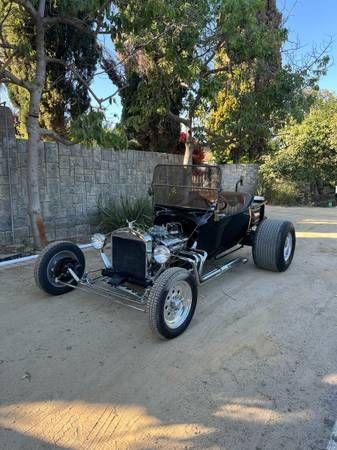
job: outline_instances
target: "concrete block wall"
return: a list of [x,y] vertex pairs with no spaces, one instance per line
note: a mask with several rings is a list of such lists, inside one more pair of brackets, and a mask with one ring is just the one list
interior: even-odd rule
[[235,190],[235,185],[242,175],[243,178],[243,185],[238,185],[238,191],[243,192],[254,193],[256,192],[258,176],[258,166],[255,164],[230,164],[226,165],[221,165],[222,177],[222,188],[225,190],[231,191]]
[[[48,240],[71,238],[79,240],[87,237],[92,231],[92,220],[97,211],[97,202],[101,195],[119,199],[123,194],[135,198],[146,194],[152,179],[152,173],[156,164],[175,163],[181,163],[181,156],[158,153],[143,152],[130,150],[124,151],[96,148],[87,148],[77,145],[67,147],[53,142],[46,142],[40,144],[39,153],[40,191],[43,215],[45,219]],[[28,197],[27,192],[27,146],[24,140],[12,141],[9,150],[9,175],[7,159],[8,145],[0,145],[0,244],[12,244],[12,219],[13,219],[15,243],[31,242],[31,234],[27,212]]]
[[[77,240],[86,239],[93,229],[92,220],[97,212],[97,205],[100,195],[118,199],[123,195],[137,197],[146,195],[151,181],[154,167],[158,164],[181,164],[182,156],[160,153],[136,151],[132,150],[118,151],[112,149],[88,148],[78,145],[66,146],[52,142],[40,143],[39,153],[40,191],[43,214],[45,220],[48,240],[70,238]],[[31,243],[31,233],[27,211],[27,148],[26,141],[12,139],[5,142],[0,140],[0,245],[12,244],[13,233],[15,244]],[[222,167],[224,189],[233,190],[241,174],[245,177],[243,190],[248,189],[256,182],[256,167],[252,165],[230,165]]]

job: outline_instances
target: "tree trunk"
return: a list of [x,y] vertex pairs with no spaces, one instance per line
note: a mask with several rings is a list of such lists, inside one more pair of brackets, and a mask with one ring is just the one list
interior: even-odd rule
[[[28,141],[28,210],[34,242],[34,246],[38,249],[47,244],[47,239],[45,229],[44,221],[42,216],[41,207],[39,187],[39,176],[38,172],[39,154],[38,149],[40,140],[40,136],[38,118],[30,114],[27,121]],[[30,104],[34,103],[32,98]]]
[[192,136],[191,126],[187,132],[187,139],[185,145],[185,151],[183,161],[183,165],[191,165],[193,162],[193,156],[194,146]]
[[[34,246],[38,249],[47,244],[47,240],[41,208],[39,185],[39,175],[38,171],[39,155],[38,149],[41,137],[39,120],[40,104],[46,76],[45,36],[42,20],[36,20],[36,55],[37,53],[35,78],[30,93],[29,109],[27,121],[28,145],[28,210],[34,242]],[[44,16],[44,10],[45,4],[44,0],[40,0],[38,13],[41,18]]]
[[240,160],[241,149],[238,145],[238,147],[232,148],[230,154],[231,152],[231,156],[233,163],[234,164],[239,164]]

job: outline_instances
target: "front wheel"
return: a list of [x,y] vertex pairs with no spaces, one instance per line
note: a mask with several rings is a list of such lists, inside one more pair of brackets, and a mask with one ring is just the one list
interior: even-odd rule
[[264,219],[258,226],[255,232],[253,243],[253,257],[255,265],[261,268],[278,272],[282,272],[288,269],[292,261],[294,254],[296,242],[295,230],[293,224],[288,221]]
[[49,294],[54,295],[58,295],[66,293],[73,289],[72,285],[76,286],[76,282],[71,275],[68,270],[70,267],[80,279],[82,277],[85,269],[85,259],[82,250],[76,245],[70,242],[64,241],[59,242],[53,242],[45,247],[40,254],[35,265],[35,269],[34,273],[36,284],[43,290]]
[[183,333],[191,321],[195,311],[197,300],[197,287],[196,282],[192,274],[187,269],[176,267],[166,269],[155,282],[149,293],[147,306],[149,322],[151,328],[161,339],[171,339],[176,337]]

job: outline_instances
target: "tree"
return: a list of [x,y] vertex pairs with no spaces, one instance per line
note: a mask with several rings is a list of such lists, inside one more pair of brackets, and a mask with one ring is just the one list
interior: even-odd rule
[[[103,22],[103,12],[106,7],[105,2],[95,2],[91,0],[78,2],[63,1],[60,10],[60,15],[47,15],[45,0],[34,1],[26,0],[4,0],[0,14],[0,83],[19,86],[27,91],[29,96],[29,103],[26,124],[28,139],[27,145],[28,151],[28,197],[29,201],[28,210],[35,246],[39,247],[47,242],[43,217],[42,218],[39,188],[38,165],[38,147],[41,137],[45,136],[63,142],[67,141],[55,131],[42,127],[39,121],[41,102],[46,83],[48,64],[55,64],[63,66],[71,70],[72,75],[84,85],[100,104],[107,99],[99,99],[92,91],[89,86],[91,80],[84,79],[77,69],[73,61],[70,63],[54,56],[46,51],[46,34],[53,26],[62,24],[74,27],[84,35],[90,35],[96,39],[97,34],[105,30]],[[11,37],[9,30],[8,20],[14,16],[21,20],[23,10],[33,23],[31,31],[34,37],[34,48],[29,47],[30,52],[27,52],[27,47]],[[16,75],[11,69],[12,62],[17,60],[31,64],[31,70],[26,78]],[[84,19],[77,19],[82,12]]]
[[289,65],[282,65],[281,49],[288,35],[274,0],[197,0],[192,2],[153,0],[145,1],[133,0],[129,2],[117,1],[118,10],[115,15],[117,26],[112,33],[117,53],[107,61],[107,70],[111,79],[121,90],[123,108],[122,121],[129,135],[138,139],[144,149],[159,141],[158,137],[161,132],[176,141],[181,124],[188,129],[185,162],[190,162],[193,151],[193,134],[197,134],[198,140],[210,144],[218,162],[246,160],[257,160],[266,150],[270,136],[282,126],[290,115],[301,118],[310,100],[302,94],[305,87],[314,85],[319,74],[324,71],[327,60],[323,57],[308,61],[307,66],[295,70]]
[[[289,63],[285,64],[282,60],[287,60],[281,52],[286,52],[284,45],[287,39],[287,30],[274,0],[256,3],[255,10],[250,9],[251,25],[256,31],[251,35],[256,44],[255,53],[251,58],[247,58],[243,51],[234,47],[235,55],[231,48],[219,55],[220,60],[228,61],[231,66],[231,70],[223,75],[227,82],[212,105],[206,123],[212,133],[218,136],[211,144],[215,160],[220,163],[231,161],[236,162],[242,161],[256,162],[265,154],[271,137],[283,126],[289,117],[294,117],[298,120],[302,119],[304,113],[310,105],[311,97],[304,94],[308,89],[316,87],[320,75],[325,72],[328,59],[325,53],[326,49],[318,54],[313,52],[305,63],[295,68]],[[247,8],[244,1],[242,7]],[[296,52],[295,48],[291,53]]]
[[[198,54],[194,60],[200,70],[191,73],[196,76],[187,82],[190,88],[185,107],[188,112],[186,121],[182,121],[189,131],[190,143],[192,139],[193,123],[195,118],[199,118],[199,127],[195,129],[201,135],[200,140],[206,140],[214,143],[223,141],[222,129],[212,127],[208,116],[221,105],[222,101],[231,101],[230,94],[237,90],[245,92],[249,89],[249,78],[247,74],[254,66],[258,75],[255,79],[255,89],[259,90],[265,79],[269,77],[268,71],[278,64],[278,59],[277,49],[284,33],[273,21],[268,6],[273,2],[262,0],[238,0],[234,2],[229,0],[223,0],[219,2],[209,2],[209,17],[197,46],[203,52]],[[187,146],[185,162],[190,162],[192,150]],[[274,13],[277,24],[280,18]]]
[[[42,95],[39,121],[42,126],[56,131],[63,135],[67,134],[70,118],[76,118],[87,110],[90,104],[90,99],[87,88],[76,78],[72,76],[69,66],[73,62],[80,76],[90,80],[93,76],[99,53],[94,36],[82,33],[75,28],[66,24],[57,24],[46,29],[45,38],[46,53],[56,58],[62,58],[66,65],[54,64],[48,64],[46,68],[46,81]],[[35,50],[34,31],[34,24],[32,18],[22,9],[18,9],[14,13],[10,14],[6,20],[6,28],[4,32],[8,41],[15,42],[16,46],[24,47],[27,54],[33,56]],[[19,131],[22,136],[27,136],[25,121],[28,112],[29,94],[26,90],[19,86],[9,84],[8,88],[10,100],[19,109]],[[27,79],[33,70],[34,60],[18,58],[13,58],[11,65],[11,71],[20,78]],[[55,15],[62,12],[63,4],[60,0],[56,1],[46,0],[46,9],[51,14]],[[83,13],[79,10],[76,19],[82,20]],[[2,0],[0,7],[7,3]]]
[[[188,134],[184,163],[191,163],[193,148],[193,134],[195,133],[200,141],[221,142],[222,145],[235,130],[233,126],[229,130],[228,121],[232,122],[239,117],[244,124],[252,123],[253,106],[264,87],[269,85],[280,65],[280,48],[286,34],[280,23],[280,16],[273,1],[259,0],[198,0],[192,3],[179,1],[167,3],[160,0],[145,2],[136,1],[128,2],[125,12],[121,9],[121,23],[129,25],[122,27],[124,34],[117,35],[117,44],[123,42],[120,59],[124,62],[124,80],[136,79],[135,86],[125,87],[126,94],[132,92],[132,103],[124,102],[126,112],[137,125],[137,118],[146,123],[155,115],[184,126]],[[137,55],[135,64],[126,57],[125,48],[130,45],[134,48],[139,44],[139,37],[148,42]],[[271,91],[260,102],[257,114],[261,117],[261,113],[270,116],[274,110],[274,103],[270,106]],[[158,10],[160,15],[165,14],[165,20],[154,22],[151,13]],[[111,66],[111,79],[118,78],[117,62]],[[235,102],[238,89],[242,96],[242,109]],[[145,25],[149,19],[159,37],[154,39],[154,31]],[[210,113],[222,117],[216,123],[208,118]],[[247,104],[251,106],[245,118],[240,118]],[[141,19],[136,18],[142,3],[147,7],[140,15]],[[236,133],[247,134],[242,126],[237,126]],[[230,113],[225,114],[221,105],[225,102]],[[132,67],[132,72],[128,79],[128,66]],[[164,32],[167,26],[172,26],[169,33]],[[278,80],[279,85],[285,80],[280,76]],[[234,108],[228,104],[234,101]],[[256,119],[253,126],[256,132]],[[171,25],[174,18],[175,26]]]
[[80,142],[85,145],[90,146],[96,145],[104,148],[125,149],[128,147],[129,143],[122,126],[118,125],[111,129],[106,122],[103,111],[95,111],[93,110],[80,116],[72,122],[70,132],[75,141]]
[[190,30],[187,13],[191,9],[186,2],[179,0],[173,0],[169,2],[162,0],[134,0],[126,2],[121,0],[115,2],[117,8],[114,15],[111,19],[112,25],[112,38],[115,48],[115,52],[105,57],[104,64],[107,73],[114,84],[120,88],[120,95],[123,108],[121,121],[129,138],[137,141],[140,149],[156,151],[172,151],[175,147],[179,138],[180,130],[180,124],[171,117],[154,107],[148,110],[147,104],[157,104],[157,98],[165,95],[162,90],[171,85],[170,93],[167,97],[171,110],[176,114],[180,114],[184,90],[180,85],[173,70],[156,70],[165,60],[165,52],[173,49],[177,57],[183,52],[187,53],[192,50],[187,45],[191,40],[189,36]]
[[[122,1],[116,2],[119,8],[116,13],[120,26],[115,31],[113,37],[117,52],[114,59],[110,58],[108,72],[116,85],[122,87],[123,121],[128,131],[138,136],[146,129],[148,134],[160,134],[160,129],[168,130],[167,134],[173,137],[172,144],[176,145],[179,135],[181,123],[188,121],[180,117],[180,113],[186,106],[187,95],[202,64],[198,64],[197,59],[206,61],[208,50],[202,49],[200,36],[206,29],[212,18],[211,12],[213,1],[198,0],[193,3],[176,0],[169,2],[162,0],[151,0],[144,2],[137,0],[128,2]],[[190,137],[185,145],[191,146]],[[204,53],[202,58],[199,51]]]
[[304,95],[305,88],[311,85],[306,76],[301,73],[294,73],[286,68],[280,68],[273,78],[264,86],[262,90],[256,91],[255,84],[255,73],[242,64],[234,69],[230,77],[235,79],[226,92],[220,91],[216,102],[206,122],[212,132],[218,135],[218,139],[213,142],[211,146],[215,160],[219,163],[225,163],[231,161],[236,163],[240,161],[257,162],[267,151],[270,139],[286,122],[290,116],[300,121],[311,102],[311,97]]
[[261,167],[261,173],[265,185],[271,189],[280,182],[289,183],[294,183],[299,191],[303,191],[309,187],[312,195],[317,199],[323,194],[324,187],[334,186],[336,182],[337,164],[337,98],[334,94],[327,92],[318,93],[313,104],[301,123],[298,123],[292,119],[279,133],[277,138],[272,144],[277,148],[274,153],[266,156]]

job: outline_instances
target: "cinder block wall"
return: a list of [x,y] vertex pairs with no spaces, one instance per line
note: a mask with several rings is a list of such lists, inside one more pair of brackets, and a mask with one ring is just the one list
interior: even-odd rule
[[[182,163],[182,156],[129,150],[123,151],[95,148],[88,148],[78,145],[68,147],[52,142],[44,142],[39,146],[40,161],[39,165],[42,208],[49,240],[71,238],[76,240],[85,239],[92,231],[91,221],[97,210],[97,201],[102,194],[118,199],[122,195],[137,197],[145,195],[151,182],[153,169],[159,163]],[[15,242],[19,244],[32,241],[27,210],[27,150],[26,141],[21,140],[9,142],[0,142],[0,244],[12,244],[12,222],[13,226]],[[228,165],[222,167],[224,189],[233,190],[241,174],[245,177],[244,191],[255,183],[257,168],[253,165]]]
[[222,186],[224,190],[233,191],[237,182],[242,175],[243,178],[243,185],[238,185],[238,191],[243,192],[256,193],[258,174],[258,166],[255,164],[229,164],[221,166],[222,176]]

